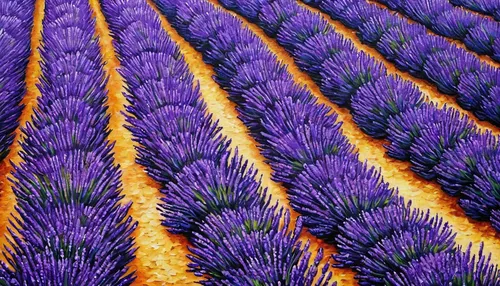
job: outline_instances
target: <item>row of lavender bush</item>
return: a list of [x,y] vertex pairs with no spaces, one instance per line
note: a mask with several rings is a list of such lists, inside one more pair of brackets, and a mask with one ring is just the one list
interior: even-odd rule
[[200,283],[207,285],[328,285],[331,276],[327,264],[315,282],[322,253],[318,254],[310,267],[309,241],[303,247],[298,239],[302,228],[302,219],[298,219],[294,228],[290,222],[290,213],[270,204],[271,198],[256,177],[258,172],[236,153],[231,157],[230,141],[221,135],[221,129],[207,112],[206,105],[202,100],[200,92],[178,48],[161,27],[159,17],[144,0],[102,0],[102,6],[115,42],[115,47],[122,66],[121,73],[127,83],[128,115],[129,128],[138,144],[138,163],[146,167],[147,174],[163,185],[160,212],[164,218],[163,224],[170,232],[187,236],[192,244],[189,267],[195,274],[207,278]]
[[20,154],[24,161],[15,168],[14,191],[17,198],[17,215],[12,219],[10,245],[7,250],[7,264],[1,263],[0,285],[130,285],[135,278],[134,273],[129,271],[127,264],[134,258],[134,243],[131,234],[137,225],[126,215],[130,205],[120,206],[120,171],[113,161],[112,146],[106,138],[109,132],[107,128],[109,117],[106,113],[106,83],[98,41],[94,36],[95,26],[87,0],[47,0],[45,4],[45,14],[43,22],[42,75],[39,87],[41,94],[32,120],[23,130],[22,150]]
[[[376,138],[387,138],[391,144],[387,147],[389,155],[400,160],[408,160],[414,165],[410,168],[419,175],[428,180],[437,178],[444,191],[451,195],[460,196],[459,204],[469,216],[475,219],[492,221],[495,228],[500,232],[500,159],[499,140],[488,132],[481,134],[472,121],[455,109],[446,107],[440,109],[434,104],[426,102],[421,92],[410,82],[388,74],[383,64],[363,52],[357,51],[351,43],[335,32],[332,26],[318,14],[313,13],[291,0],[268,1],[252,0],[251,10],[230,0],[221,0],[224,6],[236,11],[260,26],[291,54],[300,68],[308,73],[319,86],[321,91],[332,101],[341,106],[349,108],[352,112],[354,120],[365,133]],[[269,20],[269,15],[281,15],[279,26]]]
[[322,0],[306,0],[305,3],[319,8],[336,20],[357,31],[357,35],[363,43],[373,46],[388,60],[394,63],[399,70],[407,72],[416,77],[426,79],[435,85],[443,93],[457,96],[457,103],[466,110],[471,110],[479,119],[488,121],[500,127],[500,71],[496,68],[481,62],[473,55],[438,36],[427,34],[424,26],[413,24],[398,16],[365,0],[344,0],[340,1]]
[[455,7],[447,1],[425,0],[375,0],[382,3],[391,9],[399,12],[411,19],[423,25],[432,31],[439,35],[461,41],[471,50],[479,54],[483,54],[491,56],[496,61],[500,61],[500,24],[492,19]]
[[14,139],[14,132],[18,126],[18,121],[23,107],[20,104],[25,93],[25,73],[30,53],[30,36],[33,23],[34,4],[34,0],[3,0],[0,4],[0,51],[2,51],[2,55],[0,59],[0,162],[7,156],[10,147]]
[[[331,109],[319,103],[308,90],[295,84],[292,75],[260,39],[247,28],[242,27],[242,21],[202,0],[156,0],[157,5],[183,37],[202,53],[206,62],[213,65],[216,73],[215,79],[229,94],[230,99],[236,103],[241,118],[260,145],[262,152],[274,170],[273,178],[287,186],[292,207],[303,215],[305,224],[313,235],[336,244],[339,254],[334,256],[341,267],[348,266],[358,271],[357,277],[361,285],[380,285],[385,283],[400,285],[446,285],[453,282],[458,284],[473,283],[484,285],[496,283],[499,277],[498,268],[489,264],[489,260],[480,253],[478,257],[471,257],[469,249],[464,252],[455,246],[454,234],[447,223],[437,216],[431,216],[428,212],[413,208],[385,183],[378,171],[359,160],[355,148],[340,131],[341,124],[336,122],[336,115],[329,115]],[[286,15],[276,8],[269,7],[266,19],[269,29],[278,29]],[[258,12],[259,3],[252,1],[226,1],[226,6],[239,7],[246,12]],[[305,35],[289,29],[288,40],[295,41]],[[319,26],[315,31],[323,31]],[[288,2],[277,2],[284,5]]]
[[491,16],[497,21],[500,21],[500,2],[496,0],[449,0],[450,3],[457,6],[461,6],[480,13]]

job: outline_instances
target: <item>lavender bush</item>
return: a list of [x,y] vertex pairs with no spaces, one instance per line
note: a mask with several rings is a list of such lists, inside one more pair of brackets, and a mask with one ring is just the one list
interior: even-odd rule
[[496,21],[500,21],[500,5],[497,1],[491,0],[449,0],[450,3],[457,6],[461,6],[468,9],[487,15],[492,16]]

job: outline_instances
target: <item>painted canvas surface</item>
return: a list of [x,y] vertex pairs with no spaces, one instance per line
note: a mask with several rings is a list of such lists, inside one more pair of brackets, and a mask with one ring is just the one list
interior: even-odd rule
[[0,242],[3,252],[0,262],[0,285],[430,285],[500,285],[500,4],[493,0],[5,0],[0,0]]

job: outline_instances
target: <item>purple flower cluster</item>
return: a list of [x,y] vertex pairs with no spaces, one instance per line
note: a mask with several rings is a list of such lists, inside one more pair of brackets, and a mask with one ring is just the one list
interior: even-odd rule
[[94,35],[95,26],[89,4],[84,0],[46,0],[45,9],[41,67],[42,75],[39,87],[41,94],[33,119],[24,129],[21,155],[23,162],[14,171],[14,192],[17,198],[16,209],[19,215],[13,219],[7,251],[8,263],[1,266],[0,273],[0,285],[129,285],[135,280],[135,274],[129,271],[127,264],[134,258],[134,242],[131,234],[136,227],[131,217],[126,215],[131,204],[121,205],[120,171],[113,161],[112,145],[106,138],[109,132],[107,128],[109,117],[106,113],[105,76],[98,41]]
[[450,3],[457,6],[461,6],[468,9],[481,13],[485,15],[492,16],[496,21],[500,21],[500,2],[493,0],[449,0]]
[[[414,263],[435,257],[445,257],[458,262],[448,267],[446,276],[427,279],[427,268],[416,268],[418,272],[412,283],[422,285],[446,285],[464,277],[470,278],[473,284],[492,284],[500,278],[498,269],[489,263],[489,259],[480,254],[480,263],[471,258],[470,252],[455,247],[454,234],[447,223],[422,211],[413,208],[397,195],[397,190],[390,188],[377,170],[360,161],[354,147],[340,131],[341,124],[336,122],[336,117],[328,107],[319,104],[309,91],[295,84],[292,76],[266,45],[235,17],[203,0],[154,0],[157,5],[181,35],[203,54],[204,60],[214,66],[216,80],[229,94],[229,98],[235,102],[241,118],[260,145],[261,150],[274,170],[274,179],[289,188],[289,198],[294,209],[303,215],[305,224],[314,235],[338,246],[339,254],[335,256],[340,266],[349,266],[358,271],[359,285],[380,285],[391,281],[387,279],[405,279]],[[266,31],[279,37],[289,49],[293,47],[295,41],[305,44],[308,40],[328,33],[332,30],[322,22],[296,14],[300,7],[293,1],[272,1],[259,0],[251,1],[229,0],[222,1],[224,6],[246,15],[258,23],[265,23]],[[312,51],[302,53],[304,58],[322,58],[338,54],[336,49],[319,45],[317,55]],[[350,88],[354,88],[367,77],[349,75]],[[285,24],[292,18],[305,26],[292,26]],[[285,34],[277,30],[285,25],[290,28]],[[336,43],[340,47],[350,47],[345,43]],[[353,68],[353,73],[364,72]]]
[[[366,53],[357,51],[324,20],[319,16],[296,4],[291,5],[289,0],[278,0],[265,5],[260,3],[261,11],[259,17],[255,22],[266,31],[270,31],[272,27],[266,13],[271,10],[289,17],[280,19],[281,23],[271,34],[276,35],[277,40],[294,58],[299,67],[310,75],[327,97],[338,105],[348,107],[352,112],[354,120],[363,131],[374,138],[387,138],[391,144],[387,147],[389,156],[402,160],[410,161],[414,172],[428,180],[436,178],[446,192],[461,198],[460,204],[468,215],[479,220],[490,220],[494,212],[500,211],[500,194],[495,188],[500,182],[496,176],[490,176],[492,165],[500,156],[495,144],[493,152],[487,151],[489,146],[485,140],[478,140],[473,147],[479,162],[472,168],[467,167],[466,163],[460,161],[463,146],[469,137],[478,138],[476,127],[466,116],[461,116],[459,111],[446,107],[439,109],[436,105],[427,103],[418,89],[412,83],[397,76],[388,75],[384,66]],[[380,37],[380,43],[388,52],[404,45],[407,39],[426,32],[424,27],[419,31],[406,31],[392,29],[386,34]],[[456,60],[447,51],[434,53],[432,60],[440,63],[443,59]],[[449,182],[455,176],[471,178],[466,184],[456,186]],[[457,74],[452,71],[433,74],[433,77],[445,77],[450,74]],[[224,5],[244,15],[242,10],[223,1]],[[467,64],[468,69],[474,69],[475,61]],[[451,174],[450,166],[461,167]],[[448,79],[450,87],[455,81],[455,77]],[[492,184],[478,184],[489,180]],[[482,74],[485,84],[487,74]],[[442,158],[454,158],[447,162]]]
[[5,0],[0,2],[0,50],[3,54],[0,60],[0,162],[5,158],[14,139],[14,132],[18,126],[18,121],[23,107],[20,104],[25,93],[25,73],[30,53],[30,36],[33,23],[34,4],[34,0]]
[[[500,41],[499,37],[500,33],[500,23],[488,18],[476,14],[454,6],[447,1],[431,0],[376,0],[379,2],[417,22],[439,35],[462,41],[469,49],[479,54],[490,55],[495,61],[500,61],[500,58],[493,56],[499,52],[495,47],[495,42]],[[483,7],[495,1],[479,0],[478,1],[488,2]],[[494,13],[498,13],[493,7],[489,12]]]
[[[416,77],[426,79],[435,85],[441,92],[452,95],[457,95],[457,101],[465,110],[470,110],[481,120],[486,120],[500,127],[500,95],[497,91],[500,87],[500,70],[485,63],[481,63],[477,57],[463,49],[455,46],[442,37],[426,33],[425,27],[417,23],[409,23],[403,18],[364,0],[345,0],[341,1],[319,0],[313,2],[305,0],[303,2],[317,7],[332,17],[353,29],[357,30],[357,35],[363,42],[376,48],[385,58],[394,63],[399,70],[407,72]],[[467,27],[462,23],[455,23],[458,17],[449,13],[438,17],[442,21],[449,21],[443,28],[453,37],[470,38]],[[499,35],[500,29],[490,33],[487,27],[499,24],[495,23],[483,22],[480,27],[486,27],[478,33],[491,40],[487,34]],[[500,46],[500,39],[487,44],[488,40],[484,40],[483,45],[492,45],[492,55],[500,56],[500,50],[496,51]],[[421,10],[436,11],[423,4],[430,1],[436,5],[444,1],[427,0],[418,2]],[[399,1],[393,1],[379,0],[390,6],[404,5]],[[422,16],[423,20],[430,18]]]
[[[302,246],[299,237],[302,227],[302,219],[298,218],[295,228],[290,224],[290,213],[270,204],[271,198],[256,177],[258,172],[237,154],[231,157],[230,141],[221,135],[221,129],[208,113],[197,84],[178,48],[161,26],[159,17],[144,0],[103,0],[102,6],[115,42],[115,47],[122,66],[121,72],[127,84],[126,96],[129,102],[127,120],[135,141],[139,143],[137,161],[146,167],[147,174],[162,184],[162,202],[159,208],[164,219],[163,224],[170,232],[182,234],[188,237],[192,243],[189,269],[205,279],[200,283],[208,285],[328,285],[332,275],[328,270],[328,263],[319,273],[318,265],[323,255],[321,250],[310,265],[309,242]],[[209,38],[211,29],[201,29],[197,36]],[[201,8],[194,4],[188,12],[195,13]],[[210,22],[199,22],[200,27],[216,23]],[[240,86],[246,86],[245,78],[241,78]]]

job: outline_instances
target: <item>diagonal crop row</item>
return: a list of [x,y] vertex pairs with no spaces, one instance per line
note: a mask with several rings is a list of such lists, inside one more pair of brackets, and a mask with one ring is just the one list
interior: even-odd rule
[[[452,281],[458,284],[471,283],[486,285],[498,280],[499,272],[482,253],[472,258],[469,249],[463,252],[461,248],[455,246],[455,235],[448,224],[437,216],[431,216],[428,211],[415,209],[386,184],[378,171],[359,160],[355,148],[340,131],[341,124],[336,122],[336,115],[331,115],[328,107],[319,104],[308,90],[295,84],[292,76],[265,44],[235,17],[203,0],[156,0],[155,2],[177,30],[193,47],[202,53],[206,62],[214,66],[216,82],[229,93],[229,98],[236,103],[241,119],[249,129],[274,171],[273,178],[287,187],[292,207],[304,216],[304,223],[312,234],[336,245],[339,252],[335,257],[341,267],[351,267],[358,272],[357,277],[361,285],[381,285],[385,283],[400,285],[446,285]],[[251,1],[231,2],[249,12],[258,12],[259,3]],[[276,27],[284,15],[278,12],[268,14],[270,26]]]
[[331,277],[327,264],[317,278],[318,265],[322,257],[322,250],[318,253],[311,266],[307,265],[312,254],[308,251],[309,242],[302,246],[299,237],[302,227],[302,219],[298,218],[295,228],[291,230],[290,213],[270,204],[271,198],[256,179],[257,171],[236,154],[231,157],[230,141],[221,135],[221,129],[207,112],[207,108],[179,49],[162,28],[159,17],[144,0],[102,0],[102,7],[115,41],[115,47],[122,67],[120,71],[127,84],[126,96],[129,102],[127,120],[135,141],[139,143],[137,161],[146,168],[147,173],[162,185],[162,202],[159,208],[164,219],[163,224],[170,232],[187,236],[192,243],[189,269],[199,276],[205,276],[206,280],[200,282],[205,285],[327,285]]
[[2,54],[0,61],[0,162],[5,158],[14,139],[14,132],[18,126],[18,122],[23,106],[20,105],[25,92],[25,74],[30,52],[30,36],[33,23],[34,4],[34,0],[3,0],[0,4],[0,50]]
[[449,0],[450,3],[457,6],[461,6],[468,9],[481,13],[485,15],[492,16],[496,21],[500,21],[500,2],[495,0]]
[[[499,140],[489,132],[480,134],[473,122],[452,108],[445,107],[441,109],[434,104],[425,102],[424,96],[412,83],[388,74],[383,64],[363,52],[356,51],[353,45],[334,30],[332,26],[318,15],[290,0],[267,1],[250,0],[252,11],[231,0],[219,0],[226,7],[236,11],[263,28],[270,35],[276,37],[278,42],[293,56],[298,66],[309,74],[328,98],[335,103],[350,110],[357,125],[367,134],[375,138],[387,138],[391,144],[387,146],[388,154],[395,159],[411,161],[413,171],[427,180],[436,179],[448,194],[461,197],[459,203],[467,215],[475,219],[492,221],[495,229],[500,232],[500,168],[498,164],[500,160]],[[273,15],[281,15],[279,20]]]
[[439,35],[461,41],[471,50],[479,54],[491,56],[495,61],[500,62],[500,23],[486,17],[455,7],[447,1],[435,0],[375,0],[385,5],[391,9],[399,12],[405,16],[426,27],[435,33]]
[[17,216],[13,217],[6,257],[7,263],[3,263],[0,272],[0,285],[129,285],[135,280],[135,274],[129,271],[127,264],[134,258],[134,243],[131,233],[137,226],[127,214],[130,204],[123,206],[119,203],[123,197],[120,193],[120,170],[114,163],[111,144],[107,139],[109,117],[106,113],[106,81],[98,41],[94,35],[95,25],[89,5],[86,0],[47,0],[45,4],[45,17],[43,21],[43,42],[41,50],[41,82],[38,87],[41,93],[32,121],[24,129],[21,155],[23,162],[15,168],[13,189],[17,199]]
[[[478,58],[464,50],[459,48],[440,37],[426,33],[426,29],[421,25],[410,23],[386,10],[363,0],[345,0],[339,1],[321,0],[303,1],[310,5],[319,8],[334,19],[357,31],[357,35],[363,43],[373,46],[388,60],[394,63],[398,69],[419,78],[423,78],[431,82],[443,93],[457,96],[457,101],[462,108],[470,110],[481,120],[486,120],[500,127],[500,71],[496,68],[480,62]],[[453,32],[458,29],[452,27]]]

